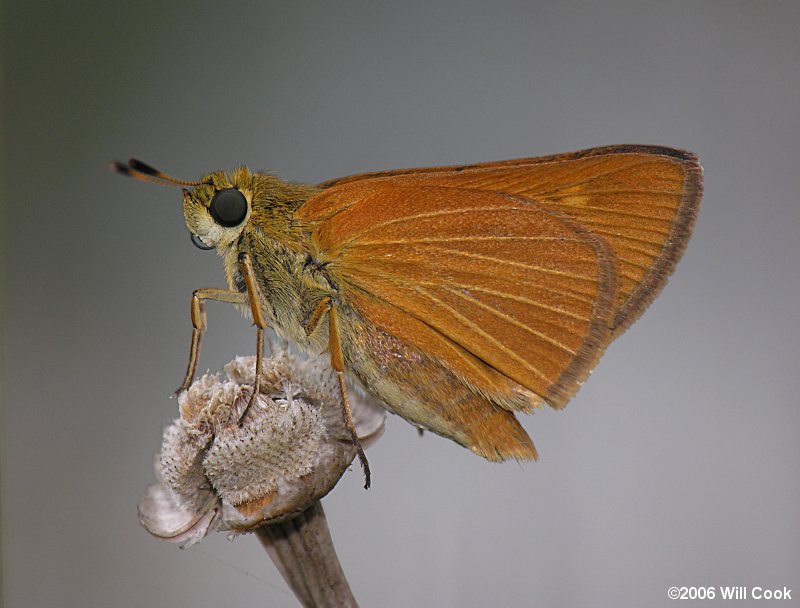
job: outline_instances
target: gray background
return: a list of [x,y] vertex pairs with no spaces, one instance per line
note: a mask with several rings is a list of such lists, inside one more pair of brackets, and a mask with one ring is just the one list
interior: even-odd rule
[[[611,347],[591,378],[563,414],[544,410],[523,421],[543,456],[538,464],[491,465],[437,436],[418,438],[415,429],[393,416],[383,439],[370,452],[375,487],[363,492],[359,470],[352,470],[324,503],[344,567],[363,606],[660,606],[672,585],[791,587],[800,605],[800,443],[799,372],[800,6],[797,2],[573,3],[373,2],[197,4],[6,2],[3,9],[4,285],[2,496],[5,601],[8,608],[66,606],[294,606],[294,599],[252,536],[229,543],[220,534],[185,552],[150,537],[137,523],[136,504],[148,484],[161,430],[177,413],[170,396],[186,367],[191,289],[224,284],[218,259],[191,246],[181,215],[178,192],[119,178],[106,171],[107,161],[135,156],[186,179],[243,162],[293,180],[314,181],[365,170],[540,155],[615,143],[652,143],[692,149],[701,155],[706,171],[706,194],[694,238],[664,293],[638,323]],[[235,311],[213,303],[202,367],[215,369],[235,354],[251,354],[254,333]]]

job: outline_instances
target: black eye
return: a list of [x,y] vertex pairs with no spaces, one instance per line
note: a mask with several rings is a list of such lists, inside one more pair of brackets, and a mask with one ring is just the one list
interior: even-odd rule
[[247,201],[244,195],[238,190],[234,188],[229,188],[217,192],[212,199],[210,206],[210,212],[214,220],[219,224],[225,227],[231,227],[239,225],[244,219],[247,213]]

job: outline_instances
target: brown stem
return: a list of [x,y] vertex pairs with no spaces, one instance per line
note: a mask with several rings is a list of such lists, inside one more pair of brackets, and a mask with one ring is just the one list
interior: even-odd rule
[[295,518],[279,523],[263,525],[256,530],[259,539],[300,602],[307,608],[327,608],[350,607],[357,608],[357,604],[338,560],[321,503],[317,501]]

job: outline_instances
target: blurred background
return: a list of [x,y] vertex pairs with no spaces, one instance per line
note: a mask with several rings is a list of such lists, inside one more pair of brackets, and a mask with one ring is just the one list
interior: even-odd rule
[[[400,418],[390,416],[384,438],[369,452],[374,488],[365,492],[356,466],[323,502],[342,563],[362,606],[661,606],[670,586],[789,586],[800,604],[800,320],[800,169],[800,4],[793,2],[276,2],[67,3],[35,1],[2,3],[3,270],[2,485],[3,597],[6,607],[293,606],[297,603],[254,537],[213,537],[186,551],[150,537],[138,524],[136,504],[154,478],[152,467],[162,428],[178,414],[172,395],[184,372],[190,336],[189,301],[193,288],[225,285],[219,259],[192,246],[182,219],[179,192],[121,178],[108,172],[108,161],[134,156],[185,179],[242,163],[307,183],[365,170],[473,162],[549,154],[617,143],[649,143],[691,149],[701,156],[706,172],[706,193],[693,239],[668,286],[639,322],[610,347],[594,374],[564,412],[541,411],[523,421],[542,455],[538,464],[490,464],[440,437],[418,433]],[[217,369],[235,354],[252,354],[255,332],[230,307],[211,303],[201,369]]]

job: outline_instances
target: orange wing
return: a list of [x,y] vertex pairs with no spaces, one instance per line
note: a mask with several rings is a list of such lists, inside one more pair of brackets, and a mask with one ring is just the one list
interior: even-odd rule
[[[619,334],[638,318],[663,287],[684,250],[692,229],[702,193],[702,169],[693,153],[663,147],[627,145],[593,149],[567,154],[472,165],[399,170],[356,175],[320,184],[326,188],[367,180],[377,189],[380,183],[411,186],[434,185],[517,194],[534,200],[543,207],[568,214],[608,242],[616,256],[618,292],[611,323],[612,338]],[[329,217],[351,203],[338,198],[338,205],[323,209],[316,205],[320,217]]]
[[[372,179],[333,187],[311,198],[296,215],[312,227],[317,258],[335,279],[344,300],[353,305],[366,320],[427,353],[431,353],[483,393],[495,394],[498,375],[511,380],[558,407],[563,406],[588,374],[607,343],[615,293],[615,264],[606,242],[564,215],[545,209],[525,197],[474,189]],[[485,367],[485,373],[472,373],[468,367]]]

